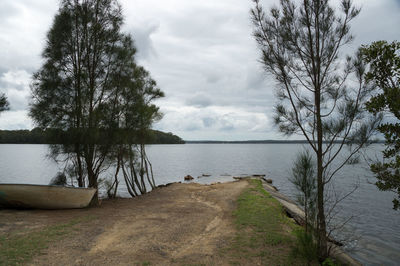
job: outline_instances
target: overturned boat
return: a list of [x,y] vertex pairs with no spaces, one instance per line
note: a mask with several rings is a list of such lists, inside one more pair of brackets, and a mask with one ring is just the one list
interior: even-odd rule
[[96,191],[94,188],[81,188],[60,186],[46,185],[18,184],[0,184],[0,208],[17,208],[28,209],[32,208],[43,209],[61,209],[84,208],[88,206]]

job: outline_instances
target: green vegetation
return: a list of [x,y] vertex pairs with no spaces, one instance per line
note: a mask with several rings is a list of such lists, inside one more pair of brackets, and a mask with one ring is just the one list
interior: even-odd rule
[[371,170],[376,176],[378,180],[376,184],[379,189],[385,191],[392,191],[397,194],[397,199],[393,198],[393,208],[397,210],[400,206],[400,157],[399,153],[400,149],[400,59],[400,42],[395,41],[391,43],[384,41],[377,41],[368,46],[363,46],[360,50],[366,63],[369,63],[369,71],[365,77],[374,84],[378,88],[379,93],[373,97],[366,105],[368,110],[373,113],[385,113],[390,119],[379,126],[377,130],[385,136],[385,145],[386,147],[383,153],[384,162],[376,162],[371,165]]
[[[54,159],[69,158],[63,161],[78,182],[79,187],[89,187],[98,188],[99,175],[110,166],[116,163],[116,177],[120,168],[134,173],[134,183],[144,184],[144,174],[148,177],[150,185],[154,186],[153,180],[150,176],[151,167],[145,152],[145,144],[151,125],[162,117],[159,108],[152,102],[164,96],[156,82],[144,68],[137,64],[134,41],[131,35],[122,31],[124,20],[121,6],[118,0],[60,0],[60,6],[49,29],[42,55],[42,66],[34,73],[31,87],[32,93],[29,114],[36,126],[43,129],[57,129],[68,140],[58,145],[51,145],[51,155]],[[92,201],[92,205],[99,205],[97,192]]]
[[294,256],[303,258],[309,263],[318,261],[318,247],[313,234],[302,229],[300,229],[295,231],[295,236],[296,234],[297,241],[296,245],[293,250],[293,254]]
[[314,233],[316,219],[315,210],[315,206],[317,195],[316,190],[317,184],[316,186],[315,164],[313,159],[311,155],[308,150],[304,150],[298,154],[294,162],[294,165],[292,169],[292,177],[288,180],[294,185],[298,192],[297,198],[297,202],[304,208],[305,216],[305,229],[307,233]]
[[[60,137],[67,134],[57,134],[55,130],[50,129],[42,130],[40,128],[36,128],[31,130],[0,130],[0,143],[3,144],[61,144],[68,140],[66,137]],[[146,144],[184,144],[185,142],[180,137],[173,134],[155,130],[150,130],[148,134],[148,138],[146,140]]]
[[315,163],[311,155],[307,149],[298,154],[294,162],[294,165],[292,169],[292,176],[289,180],[294,185],[298,192],[297,201],[304,209],[305,217],[305,230],[298,230],[296,233],[297,241],[297,245],[294,250],[295,254],[306,259],[308,263],[318,259],[317,232],[315,224],[316,224],[316,215],[315,205],[317,197],[316,184]]
[[15,232],[7,236],[0,236],[0,265],[17,265],[29,262],[32,258],[34,256],[40,253],[40,251],[46,249],[50,243],[61,239],[70,234],[74,234],[74,226],[82,222],[93,219],[93,217],[85,217],[83,218],[75,219],[65,224],[53,225],[36,231],[22,232]]
[[251,179],[249,188],[241,194],[237,202],[237,209],[234,213],[235,221],[238,231],[230,247],[223,251],[230,257],[229,260],[233,265],[240,265],[241,263],[259,265],[260,261],[262,265],[274,265],[307,264],[303,258],[298,258],[293,255],[293,250],[296,245],[296,239],[294,232],[302,229],[290,220],[286,215],[280,203],[264,190],[260,180],[255,180]]

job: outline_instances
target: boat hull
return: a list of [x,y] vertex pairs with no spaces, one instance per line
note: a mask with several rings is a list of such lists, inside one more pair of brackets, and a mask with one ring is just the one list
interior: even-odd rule
[[0,208],[22,208],[26,209],[30,208],[45,209],[61,209],[84,208],[88,206],[96,191],[94,188],[80,188],[56,186],[40,185],[16,184],[0,184]]

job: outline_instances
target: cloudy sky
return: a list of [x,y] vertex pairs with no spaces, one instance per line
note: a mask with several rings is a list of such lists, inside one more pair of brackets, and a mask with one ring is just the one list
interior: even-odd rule
[[[252,4],[250,0],[121,0],[125,18],[124,31],[132,33],[138,48],[138,61],[148,69],[167,96],[157,102],[165,116],[153,128],[174,133],[186,140],[212,139],[217,140],[278,139],[283,138],[272,122],[274,101],[274,82],[263,72],[259,63],[257,47],[251,35],[252,29],[249,13]],[[31,76],[41,65],[40,55],[44,46],[46,33],[58,8],[59,0],[0,0],[0,92],[5,92],[11,105],[11,110],[0,115],[0,129],[30,129],[34,126],[27,115],[27,111],[30,93],[29,87]],[[354,43],[345,51],[350,53],[360,45],[383,39],[390,41],[400,39],[400,0],[356,0],[355,4],[362,7],[362,12],[352,25],[352,31],[356,37]],[[264,6],[268,7],[279,2],[278,0],[263,0]],[[332,5],[339,1],[333,0]]]

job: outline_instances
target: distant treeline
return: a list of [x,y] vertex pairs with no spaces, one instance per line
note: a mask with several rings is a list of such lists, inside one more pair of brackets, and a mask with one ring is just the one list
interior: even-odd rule
[[[307,140],[255,140],[235,141],[224,141],[204,140],[194,141],[186,140],[185,143],[190,144],[308,144]],[[374,143],[384,143],[384,140],[375,140],[371,142]],[[339,141],[335,141],[335,143],[342,143]],[[326,143],[328,142],[323,142]]]
[[[31,130],[0,130],[0,144],[56,144],[68,142],[73,142],[71,139],[67,139],[66,136],[72,136],[69,134],[60,134],[59,130],[53,129],[49,129],[43,130],[39,128],[36,128]],[[173,134],[155,130],[150,130],[146,137],[146,144],[184,144],[185,142],[180,137]]]

